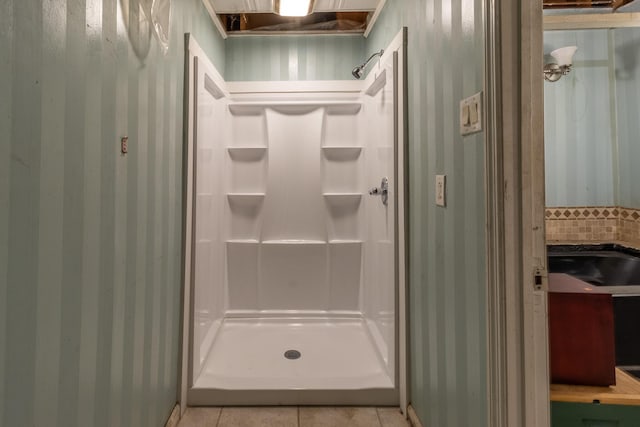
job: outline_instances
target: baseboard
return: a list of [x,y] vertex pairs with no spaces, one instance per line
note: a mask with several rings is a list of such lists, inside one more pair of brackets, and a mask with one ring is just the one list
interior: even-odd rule
[[171,413],[166,423],[165,422],[165,427],[177,427],[180,420],[180,405],[176,404]]
[[422,424],[416,414],[415,411],[411,405],[409,405],[407,410],[408,416],[409,421],[412,426],[413,427],[423,427]]

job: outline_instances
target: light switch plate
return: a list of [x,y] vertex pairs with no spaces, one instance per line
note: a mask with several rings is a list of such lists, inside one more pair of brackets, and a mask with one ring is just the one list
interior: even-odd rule
[[436,201],[436,205],[444,207],[446,206],[446,175],[436,175],[435,193]]
[[460,102],[460,132],[462,135],[466,135],[482,131],[482,92],[479,92],[465,99]]

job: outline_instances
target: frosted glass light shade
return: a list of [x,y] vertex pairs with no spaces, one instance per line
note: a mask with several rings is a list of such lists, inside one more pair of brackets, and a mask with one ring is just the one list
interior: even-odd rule
[[313,0],[276,0],[276,11],[279,15],[284,16],[305,16],[311,13],[313,4]]
[[577,46],[568,46],[559,48],[551,52],[550,55],[556,60],[558,65],[561,66],[571,65],[572,63],[573,56],[577,49]]

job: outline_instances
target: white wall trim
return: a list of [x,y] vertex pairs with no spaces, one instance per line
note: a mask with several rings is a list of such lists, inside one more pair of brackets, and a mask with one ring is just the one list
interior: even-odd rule
[[[379,63],[384,63],[393,58],[397,76],[394,82],[397,96],[396,100],[395,123],[397,156],[396,160],[397,182],[396,218],[398,226],[396,231],[397,241],[396,267],[397,271],[398,324],[397,333],[398,383],[400,407],[402,412],[406,417],[410,399],[409,380],[408,316],[407,301],[408,296],[407,285],[407,236],[408,224],[407,195],[407,160],[406,156],[408,140],[406,113],[407,91],[406,84],[407,28],[403,27],[387,47]],[[369,73],[364,82],[363,93],[371,86],[381,74],[380,70],[376,64]]]
[[397,165],[397,198],[396,203],[398,207],[396,218],[398,226],[397,231],[397,257],[398,317],[397,340],[398,374],[397,378],[399,391],[400,408],[403,414],[407,416],[410,397],[408,374],[409,366],[408,320],[407,303],[408,294],[406,253],[408,223],[406,206],[408,193],[406,187],[408,181],[405,174],[407,170],[406,157],[407,150],[406,107],[406,84],[407,28],[403,27],[384,50],[382,57],[371,68],[363,82],[362,91],[364,97],[367,90],[385,70],[380,65],[392,60],[397,51],[397,68],[396,91],[397,95],[396,104],[397,109],[396,114],[398,121],[395,125],[396,129]]
[[[520,302],[523,329],[511,339],[522,343],[521,369],[524,388],[525,427],[549,426],[550,414],[547,307],[547,287],[545,223],[544,127],[544,81],[540,72],[543,67],[543,22],[542,2],[521,1],[521,42],[520,49],[522,53],[520,75],[521,161],[517,163],[520,168],[512,172],[519,177],[520,193],[515,192],[521,203],[521,221],[519,230],[512,230],[521,235],[519,250],[521,265],[520,280],[522,296]],[[535,275],[540,275],[541,282],[538,287],[535,283]]]
[[640,13],[636,12],[630,12],[626,13],[609,13],[587,14],[557,15],[548,15],[544,16],[544,30],[565,30],[596,29],[623,28],[632,27],[640,27]]
[[402,46],[398,48],[397,63],[397,105],[398,126],[397,131],[399,156],[398,161],[398,218],[402,218],[398,231],[398,278],[399,282],[398,311],[398,337],[399,341],[398,356],[400,399],[401,411],[406,415],[410,400],[409,368],[410,364],[409,338],[408,279],[408,262],[407,255],[409,251],[408,227],[409,223],[408,194],[408,128],[407,105],[408,101],[407,84],[407,56],[408,30],[405,26],[401,31],[401,40]]
[[346,92],[358,96],[364,88],[365,82],[357,80],[346,80],[342,81],[241,81],[227,82],[226,87],[231,95],[245,94],[270,93],[302,93],[306,94],[313,93],[327,93]]
[[[546,254],[544,236],[544,177],[542,48],[542,3],[528,1],[490,0],[488,7],[487,30],[487,87],[486,106],[488,114],[487,133],[487,246],[489,257],[487,269],[488,291],[488,367],[489,425],[493,427],[537,427],[550,425],[550,415],[546,311]],[[542,287],[534,287],[534,273],[539,273],[543,279]]]
[[373,29],[376,22],[384,7],[386,3],[386,0],[380,0],[376,9],[372,17],[367,26],[367,28],[364,33],[364,37],[367,38]]
[[181,309],[182,313],[181,332],[180,370],[178,381],[178,393],[177,400],[181,407],[181,417],[186,409],[187,393],[189,385],[188,376],[190,335],[189,331],[190,319],[190,302],[191,253],[193,189],[190,180],[193,154],[192,150],[194,114],[191,104],[191,95],[194,87],[192,63],[193,57],[190,51],[195,41],[190,34],[185,34],[185,70],[183,120],[183,193],[182,210],[183,214],[182,223],[182,270]]
[[176,404],[173,409],[170,415],[165,424],[165,427],[177,427],[181,418],[180,404]]
[[221,75],[195,40],[190,34],[185,34],[185,67],[183,136],[184,140],[183,157],[183,261],[182,298],[182,316],[180,366],[178,393],[177,399],[180,406],[181,416],[186,411],[188,390],[191,384],[190,372],[191,368],[192,328],[192,317],[191,313],[192,301],[191,295],[192,273],[193,223],[194,201],[193,174],[194,146],[195,101],[193,97],[197,77],[194,73],[194,64],[196,59],[206,68],[216,84],[225,97],[229,97],[224,80]]
[[506,329],[506,308],[504,301],[506,287],[505,274],[504,207],[502,185],[504,181],[503,162],[503,138],[511,129],[503,129],[503,126],[510,126],[509,122],[503,119],[505,108],[502,90],[511,93],[510,83],[502,80],[504,69],[510,65],[507,60],[501,67],[501,56],[513,50],[513,40],[500,40],[501,17],[505,11],[498,12],[499,6],[510,7],[490,0],[487,4],[485,24],[485,94],[484,98],[485,120],[485,184],[487,229],[486,234],[486,252],[487,256],[486,275],[487,303],[487,367],[488,425],[494,427],[507,427],[508,413],[510,409],[508,395],[506,363],[507,354]]
[[423,427],[423,426],[418,417],[414,409],[411,405],[409,405],[407,411],[407,413],[408,419],[412,427]]
[[299,31],[270,31],[248,30],[243,31],[234,31],[230,33],[226,33],[228,38],[268,37],[289,36],[303,36],[326,37],[336,36],[341,37],[362,37],[364,33],[360,30],[325,31],[321,30]]
[[212,21],[221,35],[223,39],[227,39],[229,36],[219,19],[218,20],[217,14],[210,0],[202,0],[203,3]]

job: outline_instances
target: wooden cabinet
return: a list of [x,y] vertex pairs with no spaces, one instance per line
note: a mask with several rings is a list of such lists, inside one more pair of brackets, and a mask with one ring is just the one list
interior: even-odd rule
[[640,406],[612,405],[605,405],[589,403],[552,402],[551,407],[551,427],[636,427],[640,426]]
[[549,319],[550,371],[552,383],[606,386],[615,384],[615,349],[613,303],[612,296],[587,283],[565,274],[549,274]]
[[607,9],[611,9],[615,10],[624,5],[632,2],[632,0],[543,0],[543,9],[565,9],[590,8],[603,9],[603,13]]

